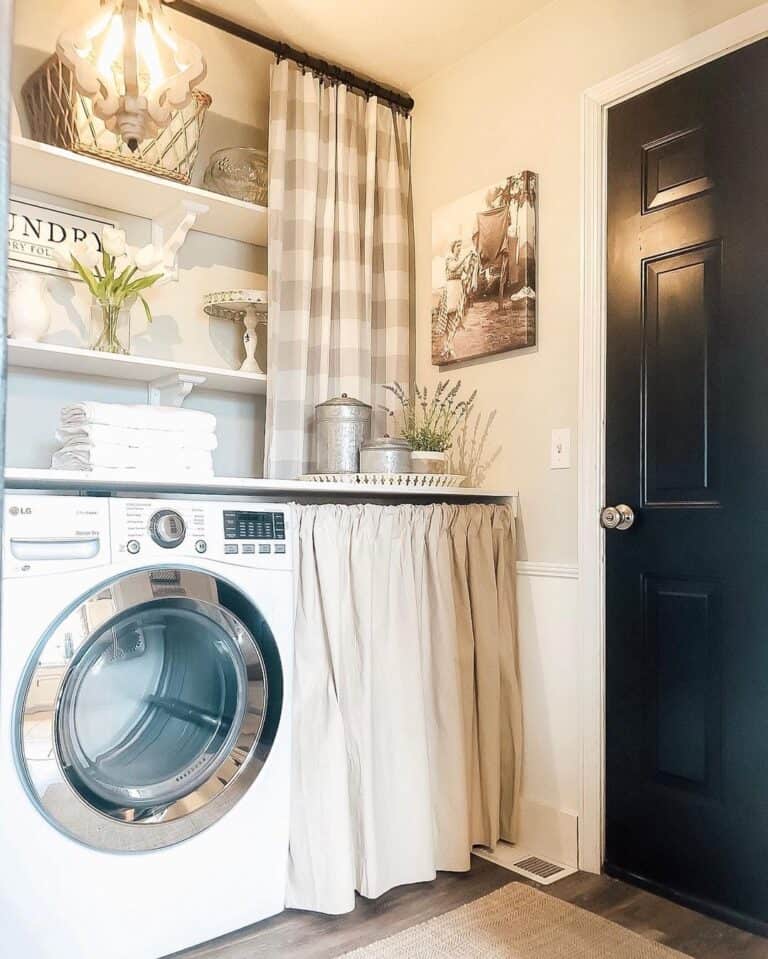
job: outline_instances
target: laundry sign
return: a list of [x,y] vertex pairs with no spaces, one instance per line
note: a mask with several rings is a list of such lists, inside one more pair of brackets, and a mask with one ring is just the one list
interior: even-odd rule
[[116,227],[116,222],[88,215],[11,197],[9,205],[8,246],[9,266],[78,279],[77,273],[60,267],[54,259],[53,250],[58,246],[83,240],[89,235],[94,235],[101,250],[100,233],[105,225]]

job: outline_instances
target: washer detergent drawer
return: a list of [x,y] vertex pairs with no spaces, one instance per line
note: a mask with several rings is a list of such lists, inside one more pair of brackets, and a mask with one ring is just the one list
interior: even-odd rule
[[40,560],[45,561],[58,561],[89,560],[95,558],[100,553],[100,537],[96,535],[79,537],[64,537],[60,538],[50,537],[11,537],[9,541],[11,555],[14,559],[27,562]]
[[20,760],[31,793],[45,815],[62,831],[95,848],[134,851],[163,847],[198,833],[224,815],[254,781],[270,752],[282,711],[283,675],[276,643],[269,625],[252,601],[232,585],[206,572],[166,566],[127,572],[93,589],[72,611],[46,633],[23,682],[15,720],[19,724]]
[[107,501],[90,498],[7,494],[5,500],[3,560],[3,575],[5,579],[26,576],[58,574],[107,565],[110,561],[109,532],[109,514]]

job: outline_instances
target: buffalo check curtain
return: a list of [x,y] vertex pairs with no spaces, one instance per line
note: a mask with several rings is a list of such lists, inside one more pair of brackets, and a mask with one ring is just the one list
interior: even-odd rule
[[268,379],[265,448],[265,476],[289,479],[314,470],[314,405],[345,392],[377,407],[386,400],[380,386],[394,380],[407,382],[409,370],[410,280],[412,229],[408,120],[390,106],[356,94],[343,85],[331,85],[285,59],[273,66],[271,75],[269,147],[269,280]]

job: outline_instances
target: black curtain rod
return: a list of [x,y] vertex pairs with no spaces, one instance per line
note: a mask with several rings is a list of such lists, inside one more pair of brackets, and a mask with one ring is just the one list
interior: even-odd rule
[[185,0],[162,0],[169,8],[272,52],[280,59],[288,59],[309,70],[334,82],[344,84],[361,92],[367,96],[374,96],[393,105],[406,114],[413,110],[414,100],[409,96],[383,86],[336,65],[310,55],[287,44],[264,35]]

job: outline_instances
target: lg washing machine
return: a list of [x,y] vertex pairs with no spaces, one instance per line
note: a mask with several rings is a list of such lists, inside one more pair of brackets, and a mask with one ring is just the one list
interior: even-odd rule
[[0,921],[3,955],[34,959],[155,959],[265,918],[283,909],[288,848],[290,741],[289,719],[293,617],[292,559],[289,512],[284,506],[247,503],[8,494],[5,499],[0,686]]

